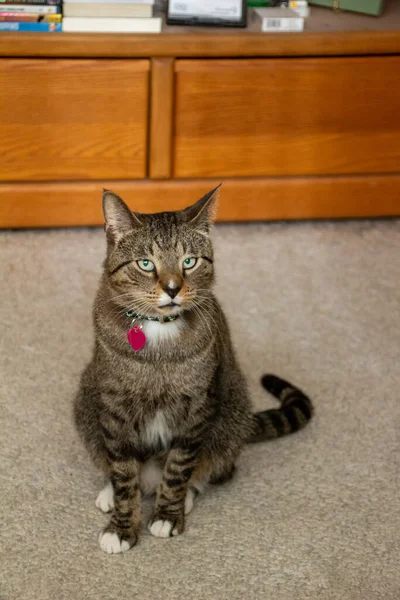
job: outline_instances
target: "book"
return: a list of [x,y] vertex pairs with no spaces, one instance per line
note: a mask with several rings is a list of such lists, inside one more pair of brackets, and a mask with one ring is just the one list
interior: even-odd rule
[[153,5],[149,4],[135,4],[116,2],[79,2],[73,1],[71,2],[65,2],[63,6],[63,14],[67,17],[126,17],[149,18],[153,16]]
[[247,6],[250,8],[273,7],[278,6],[284,3],[287,5],[287,1],[283,0],[247,0]]
[[289,0],[247,0],[247,6],[250,8],[273,7],[288,7]]
[[0,11],[2,12],[22,14],[22,13],[47,14],[52,14],[61,13],[61,5],[52,5],[14,4],[6,4],[0,3]]
[[10,5],[17,5],[29,7],[38,5],[45,6],[58,6],[59,8],[62,4],[62,0],[0,0],[0,8],[5,5],[9,6]]
[[339,10],[350,11],[368,14],[378,16],[382,13],[384,5],[384,0],[337,0],[335,3],[335,0],[309,0],[311,4],[333,8],[337,8]]
[[62,19],[62,14],[47,14],[47,15],[23,13],[14,13],[2,12],[0,9],[0,21],[5,22],[42,22],[61,23]]
[[253,9],[260,21],[261,27],[261,31],[266,32],[296,32],[304,30],[304,18],[298,16],[296,12],[290,9],[284,8],[262,8],[258,9]]
[[[155,1],[156,0],[115,0],[115,2],[123,4],[143,4],[148,5],[146,4],[154,5]],[[71,0],[74,2],[82,4],[99,3],[113,3],[114,0]],[[64,5],[70,1],[68,0],[64,0]]]
[[157,33],[161,32],[162,22],[161,18],[157,17],[149,18],[110,18],[78,17],[65,17],[63,20],[63,32],[83,32],[87,33],[94,32],[115,33],[113,32],[124,33]]
[[12,31],[35,32],[62,32],[62,27],[61,23],[37,23],[15,22],[0,22],[0,31]]

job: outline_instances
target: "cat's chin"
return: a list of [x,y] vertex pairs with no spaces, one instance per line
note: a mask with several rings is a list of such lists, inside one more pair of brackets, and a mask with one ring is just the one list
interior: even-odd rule
[[181,305],[180,305],[173,304],[164,306],[160,307],[157,307],[157,312],[162,315],[165,316],[174,316],[178,315],[183,312],[183,309]]

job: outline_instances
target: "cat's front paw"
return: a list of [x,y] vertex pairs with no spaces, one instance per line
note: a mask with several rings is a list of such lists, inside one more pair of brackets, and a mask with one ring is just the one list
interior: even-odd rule
[[155,513],[148,525],[149,531],[154,537],[167,538],[181,534],[184,530],[184,517],[183,513],[178,515],[171,515],[163,513]]
[[112,529],[107,528],[102,532],[100,533],[99,538],[100,548],[105,552],[109,554],[115,554],[124,552],[128,550],[135,545],[137,541],[137,537],[136,533],[132,532],[128,534],[125,532],[122,533]]

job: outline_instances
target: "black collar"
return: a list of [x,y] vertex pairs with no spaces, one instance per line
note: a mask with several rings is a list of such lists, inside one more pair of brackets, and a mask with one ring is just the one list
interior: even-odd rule
[[163,316],[157,317],[142,315],[137,313],[132,310],[130,310],[125,313],[127,317],[131,318],[135,320],[144,320],[158,322],[162,323],[175,321],[175,320],[179,318],[180,315]]

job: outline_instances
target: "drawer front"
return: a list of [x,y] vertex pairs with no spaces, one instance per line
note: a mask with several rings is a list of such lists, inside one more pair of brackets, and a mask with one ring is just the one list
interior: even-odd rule
[[0,59],[0,177],[1,181],[48,180],[142,178],[146,176],[146,156],[149,62],[145,60],[46,60]]
[[173,148],[174,177],[266,176],[342,174],[355,173],[398,172],[400,163],[400,57],[222,60],[176,60],[175,87],[175,118]]

